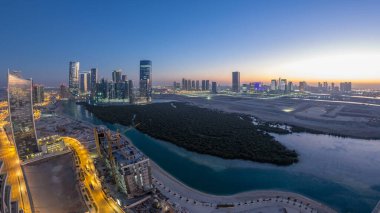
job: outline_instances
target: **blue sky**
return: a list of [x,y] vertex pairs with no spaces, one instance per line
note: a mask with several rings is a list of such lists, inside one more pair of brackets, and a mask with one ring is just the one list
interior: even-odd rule
[[101,76],[110,78],[112,69],[121,69],[133,79],[138,77],[138,64],[140,59],[149,59],[153,61],[153,79],[157,82],[169,82],[183,78],[200,79],[205,78],[223,83],[229,83],[232,70],[240,70],[242,81],[268,81],[272,78],[282,77],[295,80],[349,80],[361,82],[371,81],[380,83],[380,41],[380,1],[344,1],[264,0],[260,1],[252,0],[186,0],[171,1],[167,0],[111,1],[73,1],[69,0],[53,1],[27,0],[21,1],[1,0],[0,5],[0,69],[2,73],[0,85],[5,86],[5,73],[8,68],[21,70],[25,77],[31,77],[37,82],[52,86],[68,82],[68,64],[71,59],[81,61],[81,70],[85,71],[93,67],[99,67]]

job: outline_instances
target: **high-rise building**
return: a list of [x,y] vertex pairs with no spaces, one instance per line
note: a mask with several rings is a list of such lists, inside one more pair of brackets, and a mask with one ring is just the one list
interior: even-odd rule
[[210,90],[210,87],[209,80],[206,80],[205,82],[206,86],[205,84],[205,90],[208,91]]
[[287,90],[288,92],[292,92],[294,90],[294,86],[292,81],[288,82]]
[[284,91],[288,90],[287,89],[287,80],[285,79],[280,79],[279,84],[279,90]]
[[8,100],[9,104],[10,121],[12,128],[12,134],[20,160],[25,160],[30,158],[39,152],[37,143],[37,139],[35,127],[33,111],[32,94],[32,80],[26,80],[21,77],[20,73],[16,72],[8,72]]
[[187,85],[187,81],[184,77],[182,80],[182,90],[186,90]]
[[191,80],[187,80],[187,90],[190,91],[191,89]]
[[247,93],[249,90],[249,85],[247,84],[242,84],[241,88],[241,92],[243,93]]
[[236,93],[240,92],[240,72],[236,71],[234,72],[232,72],[232,91],[234,92],[238,92]]
[[212,93],[215,94],[217,93],[217,82],[212,82]]
[[133,86],[133,82],[132,80],[128,80],[128,85],[129,99],[130,103],[133,103],[134,101],[134,95]]
[[96,92],[96,85],[98,81],[98,69],[96,68],[92,68],[90,72],[91,72],[90,77],[91,75],[91,95],[93,95],[94,96]]
[[202,91],[205,91],[206,89],[206,80],[202,80]]
[[328,91],[328,82],[323,82],[323,89],[324,91]]
[[299,91],[302,92],[306,91],[307,89],[307,83],[304,81],[303,81],[299,83]]
[[67,86],[63,84],[61,84],[60,87],[60,92],[59,94],[61,99],[65,99],[69,97],[69,94]]
[[199,91],[200,89],[200,84],[199,80],[196,80],[196,90]]
[[89,73],[85,72],[83,73],[81,73],[80,76],[80,89],[81,93],[87,93],[88,91],[88,84],[89,76],[88,78]]
[[91,72],[87,72],[86,78],[87,84],[86,82],[87,86],[87,92],[90,92],[92,88],[91,87]]
[[270,90],[273,91],[277,90],[278,88],[277,84],[277,80],[273,79],[274,80],[271,80]]
[[141,97],[145,97],[149,103],[151,101],[152,87],[152,62],[149,60],[141,60],[140,63],[140,88],[139,86],[140,91],[140,95]]
[[44,87],[41,85],[37,84],[33,84],[33,103],[40,103],[44,102]]
[[122,78],[121,75],[122,77],[122,71],[120,70],[114,70],[112,73],[112,80],[114,83],[118,83],[121,82]]
[[121,78],[122,82],[128,81],[127,75],[125,74],[123,74]]
[[69,64],[69,92],[75,97],[79,95],[79,69],[80,63],[78,62],[71,61]]
[[351,92],[352,90],[352,83],[350,82],[341,82],[340,85],[340,91],[343,92]]

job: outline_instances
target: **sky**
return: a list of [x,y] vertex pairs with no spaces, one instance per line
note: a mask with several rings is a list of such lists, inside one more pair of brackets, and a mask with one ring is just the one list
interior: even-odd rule
[[197,80],[208,79],[223,84],[231,84],[231,71],[240,70],[242,82],[269,81],[280,77],[296,82],[303,80],[313,83],[319,81],[352,81],[355,87],[380,87],[380,1],[353,0],[320,0],[316,1],[294,0],[159,0],[110,1],[62,0],[58,1],[38,0],[0,0],[0,87],[6,86],[6,73],[8,69],[23,71],[23,76],[48,86],[56,86],[62,83],[68,84],[69,61],[80,61],[80,71],[87,71],[94,66],[100,70],[100,77],[111,78],[112,69],[120,69],[132,79],[137,81],[139,70],[139,59],[151,59],[153,66],[153,80],[155,84],[166,84],[186,78]]

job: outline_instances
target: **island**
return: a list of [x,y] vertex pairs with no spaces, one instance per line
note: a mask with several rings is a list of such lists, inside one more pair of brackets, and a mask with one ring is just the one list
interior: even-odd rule
[[157,103],[145,105],[129,105],[117,106],[85,105],[86,109],[105,122],[116,123],[126,126],[135,125],[138,130],[152,137],[172,143],[187,150],[203,154],[207,154],[227,159],[237,159],[248,160],[263,163],[269,163],[281,166],[291,165],[298,162],[298,155],[295,150],[291,150],[275,140],[275,138],[266,131],[260,128],[265,126],[252,124],[252,118],[248,115],[236,113],[229,113],[200,107],[180,102],[171,102],[169,103]]

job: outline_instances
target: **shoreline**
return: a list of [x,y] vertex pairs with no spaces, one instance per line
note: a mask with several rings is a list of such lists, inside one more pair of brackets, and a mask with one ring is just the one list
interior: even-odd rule
[[[277,196],[287,200],[288,197],[292,198],[293,204],[303,205],[301,203],[296,203],[302,201],[303,204],[310,204],[306,208],[311,207],[319,212],[336,212],[336,211],[321,203],[305,196],[291,192],[270,190],[253,190],[245,192],[242,192],[231,195],[215,195],[202,192],[188,186],[177,179],[163,169],[151,159],[149,158],[151,163],[153,182],[157,189],[173,203],[180,203],[179,206],[190,210],[190,212],[215,212],[217,204],[230,204],[232,203],[237,206],[232,209],[228,208],[229,211],[234,210],[240,211],[254,209],[261,207],[265,208],[268,207],[282,205],[289,205],[285,203],[272,203],[264,199],[275,199]],[[71,116],[61,112],[57,115],[85,124],[91,128],[98,126],[90,122],[80,119],[76,119]],[[244,203],[255,200],[256,201],[260,200],[258,207],[251,203],[244,205]],[[184,200],[185,196],[180,196],[185,194],[189,201],[196,201],[197,205],[192,204]],[[122,136],[131,142],[129,138],[122,133]],[[167,187],[169,191],[164,190],[163,186]],[[182,197],[182,199],[176,199],[176,197]],[[294,206],[287,206],[288,208],[295,207]],[[298,202],[294,202],[295,198]],[[177,196],[172,194],[171,193],[177,194]],[[222,208],[217,211],[223,210]]]
[[[296,209],[301,210],[299,205],[302,205],[302,212],[310,212],[305,210],[305,207],[312,208],[318,212],[337,212],[326,205],[300,194],[285,191],[271,190],[252,190],[229,195],[218,195],[210,194],[193,189],[171,175],[151,160],[152,174],[154,178],[154,185],[166,196],[174,203],[180,203],[181,206],[187,207],[190,211],[205,212],[214,212],[218,204],[232,204],[236,207],[228,208],[229,212],[235,212],[253,210],[257,209],[261,207],[265,207],[265,204],[269,205],[274,205],[274,199],[278,199],[278,200],[290,198],[291,203],[296,203],[297,205],[292,205],[297,207]],[[288,207],[287,204],[278,201],[278,206]],[[252,203],[253,199],[254,200],[261,205],[255,207]],[[298,202],[293,202],[295,198]],[[222,208],[218,210],[224,212]],[[269,199],[273,199],[271,203]],[[187,196],[181,196],[185,194]],[[165,190],[167,188],[170,190]]]

